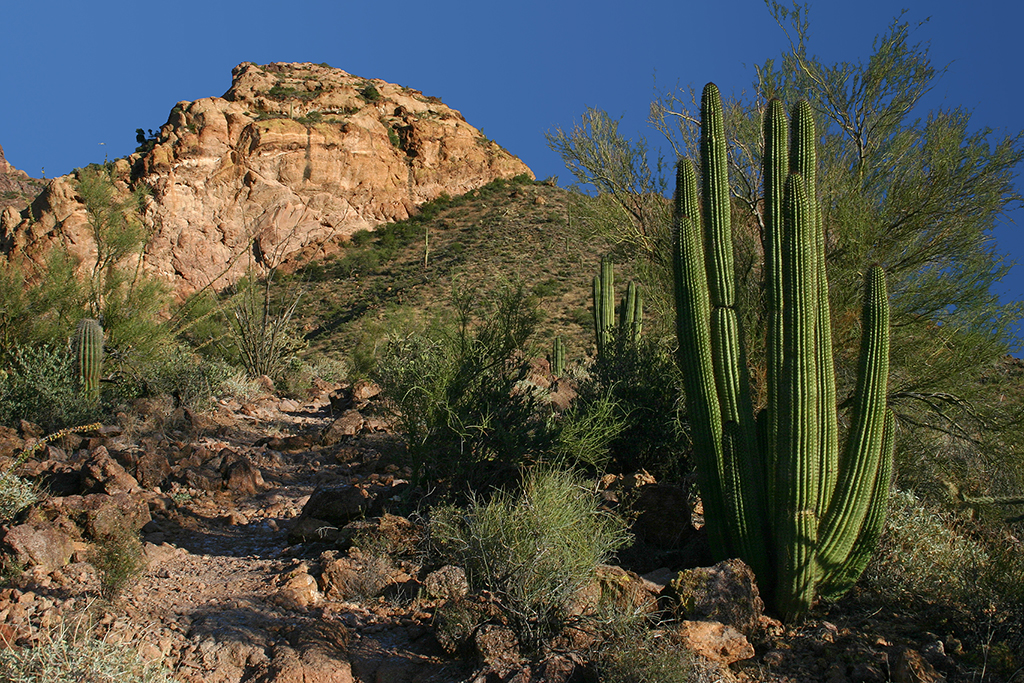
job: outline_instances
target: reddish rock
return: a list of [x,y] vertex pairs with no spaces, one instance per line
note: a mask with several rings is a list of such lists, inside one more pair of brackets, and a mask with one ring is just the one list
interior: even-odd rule
[[135,470],[135,477],[142,486],[148,489],[161,487],[170,475],[172,470],[169,460],[166,455],[158,451],[143,451],[138,457]]
[[903,648],[897,653],[892,671],[892,683],[945,683],[946,678],[941,674],[917,651],[909,648]]
[[[445,193],[455,197],[496,179],[531,173],[527,166],[468,124],[460,113],[415,90],[377,80],[369,81],[341,70],[314,64],[241,64],[233,70],[231,88],[223,96],[178,103],[158,133],[152,150],[113,163],[115,182],[122,187],[141,182],[150,188],[144,219],[152,229],[144,259],[144,269],[167,279],[180,298],[208,285],[218,291],[243,275],[250,261],[236,257],[250,249],[290,262],[303,262],[338,251],[344,238],[357,231],[411,216],[421,204]],[[24,218],[12,211],[0,215],[0,250],[17,260],[26,259],[42,266],[51,247],[65,245],[84,270],[95,264],[96,246],[72,175],[52,179],[33,205],[33,216]],[[371,82],[378,96],[370,100],[359,94]],[[298,97],[280,97],[279,92],[302,92]]]
[[727,665],[742,660],[752,658],[755,654],[754,649],[743,634],[731,627],[719,622],[709,621],[683,621],[679,626],[670,630],[670,637],[688,649],[716,662]]
[[27,567],[37,566],[49,571],[61,568],[69,562],[74,551],[74,540],[56,526],[38,522],[32,522],[11,527],[2,539],[14,555],[15,561]]
[[354,436],[360,432],[364,425],[365,421],[362,415],[356,409],[348,409],[343,412],[341,416],[325,429],[321,437],[321,444],[325,446],[331,446],[341,441],[343,437],[349,437]]
[[342,653],[323,646],[310,646],[298,648],[280,644],[274,647],[269,673],[259,679],[259,683],[353,683],[352,669],[350,663],[339,657]]
[[352,399],[357,402],[363,402],[368,401],[378,396],[382,391],[380,386],[375,383],[366,380],[362,380],[355,383],[352,387],[351,391]]
[[679,617],[685,619],[720,622],[731,626],[745,635],[753,637],[759,633],[760,620],[764,607],[753,573],[747,565],[738,559],[730,559],[712,566],[682,571],[669,584],[665,591]]
[[518,640],[512,629],[506,626],[491,624],[485,624],[476,629],[473,635],[473,643],[479,660],[483,665],[488,666],[500,672],[507,672],[517,667],[522,660]]
[[468,594],[468,583],[464,569],[457,566],[447,565],[428,574],[424,580],[424,587],[428,596],[433,599],[448,600],[460,599]]
[[128,473],[108,452],[104,446],[100,446],[91,452],[89,458],[81,467],[83,489],[91,493],[105,493],[111,495],[123,493],[134,493],[139,492],[141,488],[137,480]]
[[266,486],[260,470],[256,467],[246,458],[242,457],[223,467],[223,476],[228,490],[237,493],[253,495],[263,490]]
[[47,499],[33,512],[33,516],[51,521],[55,524],[65,524],[68,519],[89,538],[98,539],[126,531],[137,533],[152,519],[149,510],[149,506],[142,497],[122,493],[114,495],[96,494]]
[[387,499],[405,489],[406,483],[396,485],[372,484],[365,486],[344,485],[320,487],[316,489],[302,509],[301,516],[317,519],[339,527],[345,526],[352,520],[380,515]]

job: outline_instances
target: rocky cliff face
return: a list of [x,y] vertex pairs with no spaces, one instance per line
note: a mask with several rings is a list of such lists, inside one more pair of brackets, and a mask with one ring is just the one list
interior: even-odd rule
[[[144,219],[153,231],[145,258],[145,268],[171,283],[181,296],[213,282],[217,287],[233,280],[249,266],[248,255],[276,264],[327,255],[352,232],[408,217],[419,204],[443,194],[458,195],[498,178],[531,173],[527,166],[468,124],[459,112],[418,91],[377,80],[366,80],[327,66],[277,63],[261,66],[246,62],[233,69],[233,84],[224,96],[177,103],[147,151],[114,162],[116,183],[123,192],[142,183],[151,188]],[[50,247],[62,243],[85,263],[96,257],[84,207],[77,195],[73,176],[55,178],[29,208],[19,214],[9,208],[0,218],[0,251],[12,259],[41,263]]]
[[23,171],[16,169],[7,162],[2,147],[0,147],[0,216],[6,207],[13,207],[19,210],[26,205],[38,194],[44,185],[44,181],[31,178]]

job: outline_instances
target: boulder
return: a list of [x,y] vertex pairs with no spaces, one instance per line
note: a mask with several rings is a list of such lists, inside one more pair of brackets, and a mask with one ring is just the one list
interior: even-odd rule
[[74,540],[57,526],[41,522],[31,522],[11,527],[3,537],[3,541],[13,554],[16,562],[26,567],[40,567],[47,571],[52,571],[66,565],[70,560],[75,549]]
[[663,593],[669,597],[673,609],[680,619],[708,621],[717,621],[730,626],[747,636],[754,636],[758,633],[764,604],[760,596],[753,572],[741,559],[729,559],[713,566],[686,570],[678,573]]
[[424,588],[428,597],[437,600],[456,600],[465,597],[469,590],[467,578],[463,568],[452,565],[447,565],[428,574],[424,580]]
[[893,683],[945,683],[946,677],[939,673],[918,651],[908,648],[902,648],[896,655],[891,675]]
[[483,665],[500,672],[507,672],[516,668],[522,661],[518,639],[512,629],[506,626],[491,624],[484,624],[477,628],[472,637],[472,641],[479,661]]
[[321,436],[321,444],[324,446],[330,446],[336,444],[345,437],[349,437],[357,435],[363,428],[365,421],[360,412],[354,409],[347,409],[324,430]]
[[338,527],[343,527],[352,520],[379,515],[388,499],[402,491],[407,484],[396,479],[393,485],[374,483],[363,485],[337,485],[317,487],[303,508],[300,516],[318,519]]
[[753,657],[755,653],[754,649],[743,634],[730,626],[714,621],[691,621],[685,620],[668,632],[672,640],[710,660],[726,665]]
[[83,489],[89,493],[104,493],[109,495],[140,492],[141,488],[138,481],[125,470],[108,452],[105,446],[100,446],[92,450],[88,458],[83,464],[81,470]]

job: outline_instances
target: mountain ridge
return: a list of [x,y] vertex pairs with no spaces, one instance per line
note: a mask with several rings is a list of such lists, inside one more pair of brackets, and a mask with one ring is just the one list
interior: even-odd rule
[[[241,276],[250,264],[246,253],[268,265],[328,256],[355,231],[410,217],[420,204],[445,194],[459,195],[497,179],[532,173],[525,164],[467,123],[459,112],[414,89],[352,75],[340,69],[309,63],[275,63],[261,66],[246,61],[233,69],[232,85],[223,96],[176,103],[164,125],[132,155],[108,164],[115,185],[123,194],[142,184],[149,189],[142,218],[151,232],[144,259],[145,270],[169,283],[180,298],[209,285],[220,288]],[[42,265],[49,250],[60,243],[84,265],[95,261],[96,248],[73,174],[53,179],[26,210],[5,212],[0,220],[0,252],[11,261]]]

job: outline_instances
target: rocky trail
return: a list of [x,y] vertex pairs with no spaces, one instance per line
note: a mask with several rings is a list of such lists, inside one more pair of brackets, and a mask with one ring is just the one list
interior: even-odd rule
[[[70,562],[56,568],[47,556],[61,553],[61,539],[44,532],[22,544],[12,537],[26,572],[0,593],[0,620],[6,639],[24,645],[44,639],[58,625],[80,626],[87,611],[97,633],[108,642],[130,644],[148,660],[165,663],[180,681],[398,681],[463,680],[465,665],[451,661],[428,634],[431,610],[397,589],[386,599],[346,602],[351,576],[362,568],[357,561],[338,560],[336,550],[321,557],[321,548],[337,547],[339,527],[302,514],[317,486],[360,492],[349,510],[335,511],[335,524],[378,511],[384,495],[405,485],[374,445],[391,446],[392,437],[351,408],[333,416],[327,392],[305,405],[268,396],[250,403],[223,402],[209,419],[179,409],[166,414],[153,405],[143,428],[161,423],[161,429],[125,436],[80,439],[73,454],[57,446],[47,447],[45,456],[22,466],[21,474],[41,477],[102,469],[100,478],[85,474],[86,490],[105,491],[53,498],[24,525],[44,529],[62,528],[62,520],[82,518],[77,512],[53,513],[58,509],[109,503],[123,512],[122,520],[139,516],[128,499],[145,501],[149,519],[141,527],[146,566],[140,578],[109,605],[99,599],[101,579],[88,560],[85,540],[72,537]],[[374,581],[384,585],[412,581],[401,565],[376,567]],[[167,469],[171,483],[166,492],[136,482],[160,476]],[[9,452],[20,438],[8,432],[6,445]]]
[[[159,401],[139,401],[131,418],[119,416],[120,426],[65,437],[44,446],[16,472],[48,487],[51,494],[1,530],[10,571],[0,594],[0,643],[26,648],[68,631],[80,631],[136,650],[145,660],[169,667],[175,679],[186,683],[427,683],[564,683],[600,680],[591,661],[599,636],[578,630],[532,660],[519,654],[510,630],[497,622],[460,634],[444,627],[445,600],[487,601],[487,596],[469,594],[461,568],[432,566],[423,553],[422,528],[415,514],[415,496],[395,456],[403,446],[373,406],[378,389],[370,384],[322,388],[305,403],[266,394],[243,401],[227,398],[202,415]],[[633,530],[650,544],[632,551],[639,575],[611,565],[598,567],[595,595],[665,619],[657,632],[701,663],[693,681],[937,682],[961,671],[946,651],[957,646],[916,629],[852,610],[819,614],[789,629],[764,614],[751,571],[737,559],[702,568],[691,546],[701,547],[700,534],[691,534],[686,551],[657,552],[656,545],[680,547],[677,538],[657,540],[667,518],[678,535],[679,492],[638,474],[618,479],[604,495],[613,500],[624,485],[634,487],[641,510]],[[105,600],[100,538],[124,538],[141,536],[144,570],[111,601]],[[19,430],[0,428],[0,467],[43,436],[36,426],[24,422]],[[660,563],[697,567],[678,574]],[[687,613],[679,611],[684,590]]]

